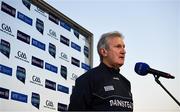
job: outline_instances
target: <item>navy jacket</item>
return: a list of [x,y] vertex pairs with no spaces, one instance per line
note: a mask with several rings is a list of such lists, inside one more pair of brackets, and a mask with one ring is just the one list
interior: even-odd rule
[[131,91],[131,86],[129,81],[123,76],[119,73],[119,70],[116,70],[112,68],[107,67],[103,62],[99,66],[90,70],[76,79],[75,86],[71,95],[70,99],[70,103],[68,109],[69,110],[86,110],[90,111],[94,110],[109,111],[107,110],[124,111],[133,111],[133,103]]

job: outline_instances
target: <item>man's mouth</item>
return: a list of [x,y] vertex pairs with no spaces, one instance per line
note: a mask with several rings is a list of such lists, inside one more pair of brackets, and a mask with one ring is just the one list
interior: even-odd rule
[[123,59],[125,58],[125,56],[121,56],[118,58]]

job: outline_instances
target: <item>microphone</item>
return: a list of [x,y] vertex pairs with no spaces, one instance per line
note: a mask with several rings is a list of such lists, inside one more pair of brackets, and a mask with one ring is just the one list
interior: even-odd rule
[[148,74],[148,73],[159,76],[166,78],[169,78],[174,79],[175,77],[171,75],[168,73],[167,73],[157,70],[150,68],[151,67],[147,64],[142,62],[139,62],[135,64],[135,68],[134,69],[137,74],[144,76]]

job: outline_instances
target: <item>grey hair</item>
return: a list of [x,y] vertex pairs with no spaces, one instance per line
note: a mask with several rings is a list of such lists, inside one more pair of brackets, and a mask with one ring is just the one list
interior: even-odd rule
[[112,31],[114,32],[110,32],[102,34],[101,37],[98,42],[97,46],[97,50],[100,57],[100,61],[102,61],[103,57],[101,56],[100,51],[101,48],[108,49],[109,47],[108,43],[107,42],[110,38],[119,37],[123,39],[124,38],[122,34],[117,31]]

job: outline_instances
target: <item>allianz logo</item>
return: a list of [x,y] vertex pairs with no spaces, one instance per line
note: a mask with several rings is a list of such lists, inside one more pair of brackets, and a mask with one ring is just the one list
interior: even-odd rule
[[69,46],[69,44],[70,40],[64,36],[62,35],[60,35],[60,42],[68,46]]
[[19,59],[28,63],[30,62],[27,60],[27,56],[26,53],[22,52],[23,51],[18,51],[17,54],[18,55],[14,57],[18,59]]
[[14,35],[12,33],[11,27],[8,25],[4,23],[1,24],[1,29],[0,30],[14,37]]
[[58,103],[58,111],[67,111],[67,105],[66,104]]
[[69,62],[68,55],[63,52],[61,52],[60,57],[62,59],[68,62]]
[[40,59],[33,56],[32,57],[32,65],[42,68],[43,68],[44,62],[44,61]]
[[56,90],[56,83],[52,81],[46,79],[45,83],[45,87],[53,90]]
[[59,23],[59,19],[53,15],[49,14],[49,20],[50,20],[56,24],[58,25]]
[[44,85],[41,84],[41,80],[40,77],[34,75],[33,74],[32,79],[30,82],[37,85],[42,86]]
[[76,65],[74,66],[80,67],[80,61],[77,59],[73,57],[71,59],[71,64]]

